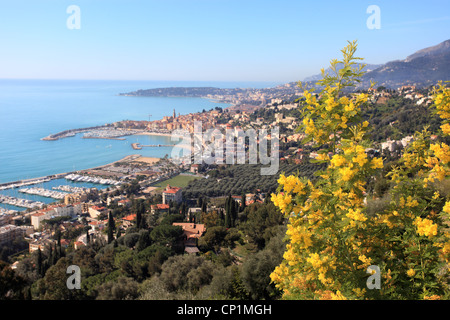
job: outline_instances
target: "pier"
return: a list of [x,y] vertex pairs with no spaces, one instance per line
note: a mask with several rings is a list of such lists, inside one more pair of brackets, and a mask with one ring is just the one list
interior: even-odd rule
[[10,182],[2,183],[0,183],[0,191],[14,188],[19,187],[23,187],[41,183],[48,182],[54,179],[64,178],[63,177],[68,174],[67,173],[63,174],[59,174],[51,175],[43,177],[27,179]]
[[140,150],[144,147],[173,147],[176,145],[174,144],[158,144],[146,145],[142,145],[138,143],[132,143],[132,148],[136,150]]
[[48,135],[47,137],[41,138],[41,140],[46,141],[53,141],[64,138],[71,137],[75,136],[78,133],[86,132],[91,130],[95,130],[108,127],[111,125],[106,125],[102,126],[99,126],[84,128],[66,130],[53,134]]

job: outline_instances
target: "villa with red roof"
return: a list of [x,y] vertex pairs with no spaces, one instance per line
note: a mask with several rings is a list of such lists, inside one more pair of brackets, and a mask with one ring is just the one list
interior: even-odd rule
[[136,214],[131,214],[122,218],[122,224],[125,229],[132,225],[133,225],[136,220]]
[[167,185],[167,186],[163,192],[162,194],[163,198],[163,204],[169,204],[171,200],[172,201],[179,203],[182,202],[182,189],[178,187],[172,187],[169,185]]
[[151,213],[154,214],[158,212],[159,213],[168,212],[169,208],[169,205],[167,204],[158,204],[154,205],[151,205]]
[[183,239],[185,250],[188,253],[197,253],[200,251],[199,250],[196,245],[196,240],[202,236],[206,231],[206,228],[204,224],[186,223],[174,223],[171,225],[175,226],[179,226],[182,227],[183,231],[184,239]]

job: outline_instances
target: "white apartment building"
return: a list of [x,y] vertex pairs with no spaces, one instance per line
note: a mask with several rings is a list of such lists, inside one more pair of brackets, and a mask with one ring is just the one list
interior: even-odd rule
[[50,206],[31,215],[31,223],[35,230],[39,229],[43,220],[48,220],[56,217],[65,216],[73,216],[78,215],[82,213],[82,208],[81,203],[70,205],[60,205]]

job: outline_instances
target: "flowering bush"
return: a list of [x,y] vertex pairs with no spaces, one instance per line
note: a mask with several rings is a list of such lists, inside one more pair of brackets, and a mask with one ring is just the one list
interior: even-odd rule
[[[373,145],[367,137],[368,122],[360,120],[360,110],[368,100],[368,94],[344,94],[346,88],[351,87],[363,73],[362,66],[355,63],[356,42],[352,42],[342,50],[343,60],[330,62],[335,75],[326,75],[323,70],[322,91],[317,95],[310,90],[304,90],[303,126],[306,136],[305,141],[312,141],[320,150],[316,161],[327,163],[326,169],[320,171],[315,181],[295,176],[280,175],[277,193],[272,195],[273,202],[289,220],[287,228],[287,244],[283,262],[271,273],[271,279],[282,292],[285,299],[443,299],[448,297],[448,275],[450,247],[447,222],[450,214],[450,203],[432,186],[435,182],[442,181],[449,176],[450,148],[444,143],[431,143],[430,135],[426,130],[416,134],[414,140],[404,153],[397,166],[389,172],[391,202],[387,208],[370,217],[366,212],[366,183],[384,166],[381,157],[371,157],[365,151]],[[450,105],[450,90],[440,83],[434,90],[434,100],[437,112],[445,122],[442,126],[443,135],[449,135]],[[372,265],[378,266],[381,274],[381,289],[371,289],[367,288],[368,269]],[[339,62],[344,67],[337,71]]]

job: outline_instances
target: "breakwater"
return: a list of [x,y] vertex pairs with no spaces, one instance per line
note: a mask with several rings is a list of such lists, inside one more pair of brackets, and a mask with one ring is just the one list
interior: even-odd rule
[[88,131],[101,129],[104,128],[108,128],[112,125],[108,124],[106,125],[98,126],[83,128],[74,129],[66,130],[59,132],[55,134],[51,134],[43,138],[41,138],[41,140],[48,141],[53,141],[64,138],[71,137],[75,136],[78,133],[88,132]]
[[29,186],[31,185],[38,184],[50,181],[54,179],[64,178],[63,177],[69,173],[62,173],[64,174],[59,174],[51,175],[43,177],[28,179],[21,180],[3,183],[0,184],[0,190],[12,189],[12,188]]
[[173,147],[176,145],[172,144],[156,144],[146,145],[142,145],[138,143],[132,143],[132,148],[136,150],[140,150],[144,147]]

